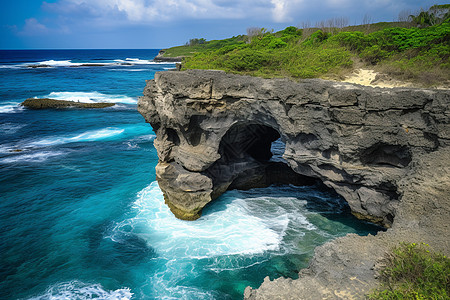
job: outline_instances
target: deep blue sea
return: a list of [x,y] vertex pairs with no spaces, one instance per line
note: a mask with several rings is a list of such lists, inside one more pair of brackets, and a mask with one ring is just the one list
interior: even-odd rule
[[[28,50],[24,51],[0,51],[0,299],[241,299],[246,286],[258,287],[267,275],[272,279],[281,276],[296,278],[298,270],[307,266],[315,247],[347,233],[367,234],[376,232],[379,228],[356,220],[350,213],[344,201],[331,192],[315,187],[276,186],[246,191],[229,191],[205,209],[202,217],[195,222],[182,221],[175,218],[164,204],[163,196],[155,180],[155,166],[158,160],[153,143],[156,134],[137,111],[137,98],[141,95],[147,80],[153,78],[155,72],[170,69],[175,65],[151,62],[159,50]],[[114,107],[103,109],[28,110],[19,106],[20,102],[33,97],[44,97],[85,102],[116,102]],[[95,63],[103,66],[81,66],[85,63]],[[45,65],[42,69],[30,66]]]

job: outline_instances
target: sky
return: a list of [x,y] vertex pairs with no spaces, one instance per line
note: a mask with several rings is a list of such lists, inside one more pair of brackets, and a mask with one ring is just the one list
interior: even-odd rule
[[208,0],[30,0],[0,0],[0,49],[159,49],[184,44],[193,38],[204,38],[209,40],[226,38],[246,33],[246,29],[252,27],[261,27],[277,31],[289,26],[300,27],[307,22],[313,26],[318,22],[333,18],[347,17],[350,25],[362,24],[365,19],[373,22],[396,21],[402,11],[416,12],[423,8],[427,8],[435,4],[446,4],[450,1],[425,0]]

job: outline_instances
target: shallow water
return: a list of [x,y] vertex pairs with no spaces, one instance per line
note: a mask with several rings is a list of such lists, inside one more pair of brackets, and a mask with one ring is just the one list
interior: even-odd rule
[[[157,50],[48,50],[42,51],[0,51],[0,240],[0,299],[240,299],[246,286],[258,287],[266,276],[274,277],[285,276],[295,278],[299,269],[306,267],[315,247],[350,232],[361,234],[375,233],[380,228],[356,221],[341,198],[318,187],[275,186],[247,191],[229,191],[205,209],[202,218],[194,222],[179,221],[168,210],[155,180],[154,168],[158,160],[153,142],[156,135],[136,110],[137,97],[141,95],[147,79],[153,78],[155,72],[173,68],[174,64],[157,64],[147,61],[157,55]],[[47,97],[86,102],[116,102],[116,106],[104,109],[29,110],[19,107],[19,103],[30,97]],[[103,63],[102,67],[72,67],[83,63]],[[45,68],[27,68],[38,64],[50,65]]]

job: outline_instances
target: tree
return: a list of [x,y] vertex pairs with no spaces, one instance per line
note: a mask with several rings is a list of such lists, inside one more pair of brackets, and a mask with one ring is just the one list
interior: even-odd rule
[[197,39],[199,38],[193,38],[195,39],[190,39],[188,43],[186,43],[190,46],[193,46],[202,44],[206,43],[206,40],[203,38]]

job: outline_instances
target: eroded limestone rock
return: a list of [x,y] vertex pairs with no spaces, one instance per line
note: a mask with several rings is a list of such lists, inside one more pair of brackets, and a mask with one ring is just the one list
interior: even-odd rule
[[270,144],[279,137],[286,143],[284,158],[295,173],[320,180],[345,198],[356,216],[388,226],[392,224],[401,195],[398,188],[398,181],[410,172],[414,172],[414,162],[420,159],[421,154],[448,146],[450,135],[448,112],[449,92],[401,88],[393,89],[373,88],[316,79],[295,82],[285,79],[269,79],[232,75],[219,71],[158,72],[153,80],[148,82],[138,107],[139,111],[153,127],[157,135],[155,144],[160,160],[156,173],[158,181],[168,204],[178,218],[193,219],[199,217],[203,207],[229,188],[240,186],[260,186],[271,183],[269,171],[274,163],[270,162]]

